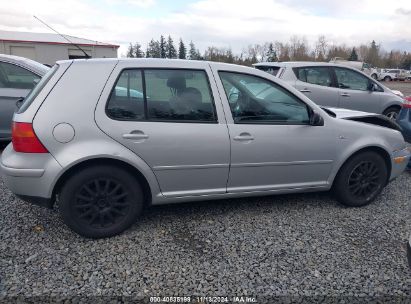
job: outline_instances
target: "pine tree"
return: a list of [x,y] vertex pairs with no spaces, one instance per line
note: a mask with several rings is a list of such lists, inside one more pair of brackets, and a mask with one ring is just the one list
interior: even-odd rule
[[195,45],[192,40],[189,45],[190,46],[189,53],[189,59],[192,60],[198,60],[199,58],[198,59],[199,55],[198,52],[195,47]]
[[131,58],[135,57],[134,54],[134,48],[132,44],[130,43],[128,47],[126,57]]
[[278,61],[277,55],[274,49],[274,47],[273,43],[270,43],[268,47],[267,54],[266,53],[267,61],[270,62],[274,62]]
[[232,52],[231,48],[229,48],[226,53],[226,62],[229,63],[234,63],[234,56]]
[[166,45],[166,57],[172,59],[177,58],[177,52],[175,48],[173,40],[169,34]]
[[373,40],[371,43],[368,53],[366,57],[366,61],[373,66],[379,66],[379,54],[380,46],[376,44],[377,43]]
[[134,48],[134,57],[139,58],[143,58],[145,55],[143,49],[142,51],[142,47],[140,43],[136,42],[133,48]]
[[355,47],[352,50],[352,51],[348,59],[350,61],[358,61],[358,57]]
[[160,54],[159,58],[165,58],[167,57],[166,46],[166,41],[163,35],[160,36],[159,46]]
[[186,59],[187,55],[186,54],[187,52],[186,47],[182,39],[180,38],[179,44],[178,57],[180,59]]
[[151,58],[161,58],[160,44],[159,42],[152,39],[149,44],[147,49],[146,56],[146,57]]

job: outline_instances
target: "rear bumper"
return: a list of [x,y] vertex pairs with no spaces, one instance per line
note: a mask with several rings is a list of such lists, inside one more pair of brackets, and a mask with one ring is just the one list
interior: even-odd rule
[[38,205],[48,207],[52,206],[51,197],[52,199],[53,186],[58,176],[61,172],[62,168],[50,153],[19,153],[14,151],[10,143],[2,153],[0,166],[4,181],[7,187],[16,195],[26,201]]

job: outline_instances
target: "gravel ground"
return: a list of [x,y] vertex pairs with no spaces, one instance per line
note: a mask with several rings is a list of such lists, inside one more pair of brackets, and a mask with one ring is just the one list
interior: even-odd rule
[[264,197],[153,207],[145,212],[140,221],[122,235],[108,239],[94,241],[81,238],[64,226],[56,210],[51,211],[24,203],[11,194],[0,179],[0,277],[0,295],[5,303],[13,296],[27,297],[38,296],[61,297],[86,296],[189,296],[248,295],[256,296],[258,302],[273,302],[273,296],[286,296],[279,301],[318,301],[323,296],[352,303],[353,298],[359,303],[369,299],[402,302],[411,301],[411,278],[406,259],[406,241],[410,231],[409,208],[411,188],[411,174],[405,173],[387,187],[377,202],[362,208],[346,208],[336,203],[328,193]]

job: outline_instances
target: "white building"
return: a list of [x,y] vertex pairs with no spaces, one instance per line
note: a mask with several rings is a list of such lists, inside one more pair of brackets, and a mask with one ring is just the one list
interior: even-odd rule
[[[58,60],[71,59],[86,58],[85,54],[75,46],[58,34],[50,33],[14,32],[16,31],[0,31],[0,53],[19,56],[29,58],[44,64],[52,65]],[[67,39],[80,46],[91,58],[118,58],[117,52],[120,45],[109,44],[66,35]]]

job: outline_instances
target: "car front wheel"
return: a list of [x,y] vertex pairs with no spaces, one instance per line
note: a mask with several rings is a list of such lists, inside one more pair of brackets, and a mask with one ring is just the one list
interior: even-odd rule
[[142,211],[143,203],[143,193],[138,180],[126,171],[120,168],[112,166],[94,166],[82,170],[69,178],[65,183],[60,193],[59,200],[59,209],[64,222],[74,231],[83,236],[91,238],[100,238],[113,236],[122,232],[133,224]]
[[366,205],[372,202],[381,192],[385,186],[387,181],[388,173],[387,167],[383,158],[377,153],[371,151],[369,152],[363,152],[352,157],[346,162],[340,170],[334,182],[333,190],[338,201],[346,206],[357,207]]
[[398,115],[400,111],[400,108],[398,107],[390,107],[384,111],[383,114],[384,115],[393,120],[396,120]]

